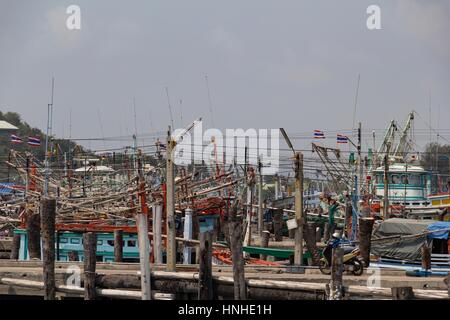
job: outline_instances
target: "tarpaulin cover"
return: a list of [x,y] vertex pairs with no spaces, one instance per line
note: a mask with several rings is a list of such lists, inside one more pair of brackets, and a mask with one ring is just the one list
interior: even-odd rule
[[436,239],[447,239],[448,237],[450,226],[450,222],[443,221],[439,221],[432,224],[427,227],[427,230],[430,231],[447,229],[446,231],[442,231],[433,233],[428,235],[429,238]]
[[[411,261],[421,259],[421,248],[427,241],[427,236],[425,235],[400,239],[401,238],[396,238],[383,241],[373,241],[371,244],[371,253],[375,255],[387,258],[402,260],[409,260]],[[396,218],[383,221],[375,232],[374,231],[373,240],[377,239],[389,237],[415,235],[421,234],[427,231],[428,226],[436,223],[436,221],[430,220],[411,220]]]

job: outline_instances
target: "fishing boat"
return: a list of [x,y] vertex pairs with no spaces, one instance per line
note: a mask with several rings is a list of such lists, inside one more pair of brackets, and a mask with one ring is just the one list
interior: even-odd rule
[[[395,207],[426,207],[430,205],[429,195],[431,190],[431,175],[423,167],[416,165],[411,165],[407,163],[395,163],[390,165],[387,173],[388,179],[388,191],[389,203]],[[384,167],[379,167],[372,172],[375,178],[374,186],[374,190],[377,197],[382,198],[384,195]]]
[[[83,237],[83,233],[72,231],[58,231],[56,234],[56,261],[84,261]],[[97,242],[96,256],[98,262],[114,262],[114,234],[111,232],[96,232]],[[127,232],[123,232],[123,262],[139,262],[139,256],[137,233]],[[20,236],[20,243],[19,256],[18,260],[30,260],[30,256],[28,250],[28,240],[27,231],[24,229],[14,229],[14,234]]]

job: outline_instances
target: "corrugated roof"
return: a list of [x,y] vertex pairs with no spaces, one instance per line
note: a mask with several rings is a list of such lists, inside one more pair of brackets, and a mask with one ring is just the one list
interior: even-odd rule
[[0,130],[17,130],[19,129],[15,126],[3,120],[0,120]]

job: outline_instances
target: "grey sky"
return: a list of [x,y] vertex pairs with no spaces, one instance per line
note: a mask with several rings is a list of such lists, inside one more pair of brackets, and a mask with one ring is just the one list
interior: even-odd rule
[[[351,129],[357,76],[361,74],[357,119],[362,121],[365,130],[385,128],[392,117],[403,121],[411,109],[417,110],[428,122],[429,93],[431,89],[433,126],[437,127],[439,113],[442,135],[450,140],[450,40],[450,2],[417,0],[278,1],[250,0],[241,1],[184,0],[122,1],[102,0],[38,1],[0,0],[0,110],[18,111],[31,125],[44,129],[52,75],[56,77],[54,123],[54,130],[58,136],[68,137],[69,110],[72,110],[72,137],[102,137],[98,114],[99,109],[104,136],[131,135],[134,131],[132,99],[136,96],[137,126],[139,132],[161,131],[167,128],[169,117],[164,87],[169,87],[176,126],[180,126],[179,99],[183,101],[183,122],[202,116],[211,126],[204,75],[208,75],[212,98],[215,124],[220,128],[276,128],[282,126],[292,133],[307,133],[314,129],[332,130]],[[82,26],[81,31],[70,31],[65,27],[66,9],[71,3],[81,6]],[[369,31],[366,27],[366,9],[371,3],[381,6],[382,30]],[[429,136],[422,131],[418,136],[418,144],[425,144]],[[416,129],[425,128],[425,124],[418,118]],[[296,144],[305,146],[310,141],[300,140]],[[103,144],[90,145],[101,148]]]

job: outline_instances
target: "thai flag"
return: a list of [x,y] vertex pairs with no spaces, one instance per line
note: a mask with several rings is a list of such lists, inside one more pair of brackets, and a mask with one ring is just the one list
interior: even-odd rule
[[318,130],[314,130],[314,138],[317,139],[325,139],[325,135],[323,131]]
[[159,146],[160,150],[167,150],[167,149],[166,145],[160,143]]
[[337,135],[337,143],[340,144],[347,144],[348,142],[348,137],[344,135],[338,134]]
[[15,135],[12,134],[11,137],[11,143],[15,144],[19,144],[23,142],[23,141],[19,136]]
[[42,145],[40,143],[40,138],[38,137],[28,137],[28,145],[33,146],[38,146]]

